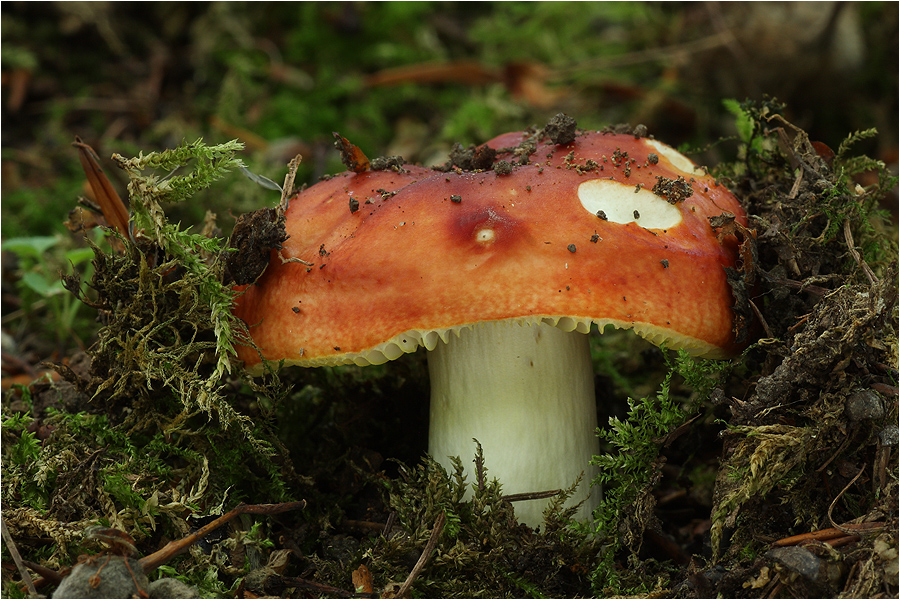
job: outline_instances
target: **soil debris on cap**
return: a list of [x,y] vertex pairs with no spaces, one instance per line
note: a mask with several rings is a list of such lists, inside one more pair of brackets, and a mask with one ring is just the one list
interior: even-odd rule
[[548,137],[554,144],[563,145],[570,143],[575,139],[577,132],[577,122],[571,117],[563,113],[559,113],[549,120],[543,130],[543,134]]
[[404,158],[402,156],[392,155],[394,156],[381,157],[377,157],[371,160],[370,165],[371,170],[376,171],[382,171],[391,170],[397,172],[404,172],[402,167],[405,162]]
[[493,168],[495,172],[499,175],[507,175],[511,173],[513,169],[513,165],[509,161],[505,160],[500,160],[495,164]]
[[665,198],[671,204],[678,204],[693,195],[693,189],[690,183],[680,176],[673,180],[662,176],[657,176],[657,182],[654,186],[651,191],[658,196]]
[[487,170],[491,169],[497,154],[497,150],[485,145],[479,146],[471,145],[464,148],[461,144],[455,143],[450,152],[448,167],[457,167],[465,171],[472,171]]
[[229,242],[229,247],[235,250],[225,250],[225,268],[223,277],[226,282],[233,282],[238,285],[253,283],[263,272],[269,263],[271,250],[282,250],[282,244],[288,237],[285,230],[284,215],[274,208],[264,208],[253,212],[239,215]]

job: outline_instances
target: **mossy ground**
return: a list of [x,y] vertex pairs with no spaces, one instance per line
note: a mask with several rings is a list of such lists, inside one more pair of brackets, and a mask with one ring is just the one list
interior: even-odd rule
[[[697,27],[738,17],[715,9],[577,5],[578,18],[553,5],[481,5],[475,10],[447,5],[304,5],[259,12],[236,5],[32,9],[4,5],[4,244],[12,237],[54,236],[39,255],[4,250],[3,518],[23,559],[57,570],[103,548],[84,531],[99,523],[126,531],[144,556],[237,504],[308,500],[306,510],[265,518],[245,516],[152,575],[184,578],[207,595],[339,596],[367,592],[366,565],[374,594],[393,593],[416,571],[409,594],[426,597],[659,595],[677,597],[876,597],[897,595],[897,220],[878,212],[897,203],[895,185],[882,164],[860,158],[865,153],[887,161],[896,147],[896,65],[871,66],[896,39],[896,6],[876,3],[852,9],[867,27],[868,61],[838,72],[839,59],[775,76],[757,65],[734,74],[741,42],[692,51],[693,44],[715,44]],[[662,140],[706,149],[698,155],[742,201],[751,215],[743,268],[733,279],[754,303],[744,306],[755,342],[739,359],[714,367],[669,356],[629,335],[593,336],[601,423],[611,422],[602,461],[626,474],[606,481],[607,497],[594,527],[568,527],[562,514],[552,515],[540,533],[516,524],[485,459],[486,477],[471,501],[462,501],[463,482],[420,457],[427,444],[427,370],[419,354],[380,367],[291,370],[255,382],[223,367],[218,289],[223,274],[206,209],[220,213],[214,223],[228,234],[232,215],[277,203],[278,195],[233,172],[179,205],[159,200],[169,219],[144,241],[117,252],[99,238],[92,268],[79,286],[91,305],[73,309],[53,285],[58,268],[70,273],[65,253],[90,247],[62,227],[84,180],[69,142],[79,133],[98,149],[122,196],[126,179],[105,156],[163,150],[205,135],[212,145],[240,136],[251,148],[240,157],[251,169],[279,182],[296,151],[305,154],[297,182],[341,169],[337,153],[326,150],[335,129],[369,152],[437,163],[450,149],[545,121],[562,109],[586,127],[639,121]],[[837,526],[860,538],[835,547],[821,543],[772,551],[778,539]],[[385,68],[435,61],[454,66],[426,80]],[[3,595],[19,596],[19,574],[3,550]],[[687,52],[692,64],[653,57],[658,47]],[[407,77],[399,88],[374,86],[375,76]],[[827,73],[853,83],[836,92],[827,86]],[[784,108],[761,98],[760,89],[787,101]],[[175,178],[201,167],[187,160]],[[878,524],[865,532],[850,528],[861,521]],[[881,133],[848,135],[877,125]]]

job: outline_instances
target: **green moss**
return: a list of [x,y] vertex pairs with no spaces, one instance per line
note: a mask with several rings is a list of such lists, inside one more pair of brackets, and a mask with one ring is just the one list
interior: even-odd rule
[[3,487],[4,502],[15,502],[40,510],[45,510],[49,504],[49,496],[55,479],[52,474],[45,478],[39,477],[44,459],[42,455],[42,446],[35,433],[27,430],[33,420],[28,412],[4,417],[2,422],[3,440],[4,478],[6,482]]
[[[709,396],[713,389],[723,381],[731,367],[728,361],[704,361],[690,357],[685,351],[679,351],[673,360],[666,355],[668,372],[656,396],[637,400],[629,399],[627,419],[610,418],[608,428],[598,428],[598,437],[612,449],[608,453],[595,457],[593,463],[600,467],[600,473],[594,482],[603,488],[603,499],[594,513],[593,530],[604,543],[604,551],[599,564],[593,571],[593,587],[598,592],[619,586],[619,575],[614,566],[614,557],[621,548],[627,549],[633,560],[639,554],[643,532],[653,518],[654,501],[651,492],[660,475],[660,451],[667,443],[665,437],[688,419]],[[687,405],[670,395],[671,379],[678,373],[696,393]]]
[[401,465],[399,478],[385,483],[388,506],[397,513],[396,527],[388,535],[375,538],[362,557],[380,587],[402,582],[408,574],[410,557],[420,555],[441,515],[445,524],[425,567],[413,585],[412,594],[432,597],[458,596],[479,597],[498,597],[526,595],[534,597],[583,596],[589,591],[587,567],[596,548],[592,538],[567,526],[572,510],[560,510],[565,499],[574,489],[568,490],[547,510],[543,531],[536,532],[516,522],[512,505],[504,499],[500,484],[489,477],[490,456],[483,456],[479,445],[476,454],[476,482],[467,484],[460,459],[454,459],[454,469],[450,472],[429,458],[412,468]]

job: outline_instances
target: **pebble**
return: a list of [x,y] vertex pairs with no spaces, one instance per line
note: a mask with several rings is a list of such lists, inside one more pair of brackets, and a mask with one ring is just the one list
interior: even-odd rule
[[846,402],[845,409],[846,416],[852,421],[878,420],[884,417],[884,406],[879,394],[872,390],[859,390],[850,395]]
[[152,598],[200,598],[196,589],[177,580],[165,578],[150,583],[137,560],[114,555],[100,555],[91,558],[89,562],[80,563],[74,567],[69,575],[65,577],[53,594],[51,598],[81,598],[106,599],[147,597]]

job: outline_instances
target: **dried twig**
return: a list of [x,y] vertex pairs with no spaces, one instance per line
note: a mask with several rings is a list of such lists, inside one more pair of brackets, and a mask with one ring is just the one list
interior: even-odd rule
[[385,525],[379,522],[359,520],[347,519],[343,519],[341,523],[344,527],[368,531],[376,531],[380,532],[384,530]]
[[392,511],[389,515],[387,521],[382,532],[382,536],[387,539],[393,527],[397,517],[397,511]]
[[792,200],[796,198],[799,192],[799,189],[803,179],[803,171],[799,170],[796,177],[793,185],[788,195],[788,199]]
[[558,489],[550,490],[538,492],[530,492],[505,495],[500,499],[509,502],[515,502],[531,500],[537,500],[549,498],[559,495],[564,490]]
[[807,283],[814,278],[811,277],[804,281],[798,281],[774,276],[761,270],[763,278],[768,282],[781,285],[803,292],[808,292],[820,296],[825,296],[834,290]]
[[555,77],[571,77],[580,73],[589,72],[594,72],[605,69],[613,70],[628,66],[647,63],[671,61],[675,57],[688,57],[697,53],[711,51],[730,44],[734,38],[732,30],[726,29],[696,40],[621,54],[594,58],[589,60],[581,61],[570,67],[555,70]]
[[247,505],[242,503],[230,511],[203,527],[179,540],[171,542],[158,551],[139,560],[144,573],[149,573],[175,556],[185,551],[192,545],[216,529],[224,525],[237,516],[244,514],[255,514],[270,515],[303,508],[307,505],[305,500],[276,504]]
[[843,231],[845,240],[852,256],[857,263],[862,269],[869,281],[872,285],[876,284],[878,280],[874,273],[861,256],[855,247],[850,226],[850,220],[845,218],[843,225]]
[[853,530],[852,526],[844,525],[839,525],[834,522],[832,515],[833,510],[837,502],[843,495],[859,478],[863,473],[867,465],[863,464],[862,468],[834,499],[831,503],[827,512],[828,519],[832,526],[847,535],[855,535],[859,532]]
[[767,322],[761,312],[752,299],[748,299],[748,302],[751,308],[764,329],[767,338],[771,338],[775,337]]
[[435,521],[434,528],[425,548],[419,558],[406,580],[393,596],[397,598],[403,598],[406,594],[424,567],[437,544],[445,523],[446,518],[444,513],[441,513]]
[[26,560],[22,560],[23,564],[41,577],[33,583],[37,589],[49,584],[59,584],[69,572],[70,568],[63,568],[58,572],[39,564]]
[[851,442],[851,438],[847,437],[838,448],[837,451],[833,452],[830,458],[821,465],[816,469],[816,473],[820,473],[826,469],[831,462],[841,455],[846,448]]
[[833,548],[837,548],[857,542],[861,540],[861,537],[857,535],[846,535],[841,537],[833,539],[828,541],[827,544]]
[[289,208],[289,197],[292,192],[296,173],[302,160],[302,156],[299,154],[292,159],[288,165],[288,171],[286,175],[282,189],[282,196],[279,207],[282,214]]
[[16,545],[6,526],[5,519],[0,519],[0,527],[2,527],[2,538],[19,571],[23,581],[28,591],[31,596],[37,596],[37,591],[31,576],[23,562]]
[[854,537],[858,538],[860,533],[869,531],[884,527],[885,522],[868,522],[856,524],[845,524],[840,526],[841,528],[831,528],[792,536],[778,540],[772,543],[772,546],[781,547],[799,545],[806,542],[814,541],[827,542],[832,545],[838,540],[841,540],[847,537]]

